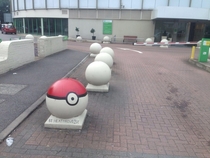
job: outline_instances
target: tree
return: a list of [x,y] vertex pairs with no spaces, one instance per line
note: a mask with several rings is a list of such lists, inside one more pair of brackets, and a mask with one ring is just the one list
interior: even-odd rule
[[2,24],[4,21],[4,13],[10,13],[10,7],[11,3],[10,5],[10,0],[0,0],[0,20]]

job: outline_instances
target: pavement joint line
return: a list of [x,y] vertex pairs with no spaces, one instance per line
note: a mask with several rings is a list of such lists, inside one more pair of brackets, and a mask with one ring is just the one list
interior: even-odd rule
[[[2,143],[7,136],[19,125],[36,109],[45,101],[46,93],[43,94],[43,95],[28,108],[14,120],[0,133],[0,143]],[[89,56],[89,54],[81,61],[72,69],[62,78],[64,78],[68,77],[76,68],[84,62],[86,61]]]

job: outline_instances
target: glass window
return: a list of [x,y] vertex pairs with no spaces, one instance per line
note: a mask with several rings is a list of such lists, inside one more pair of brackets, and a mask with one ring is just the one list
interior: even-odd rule
[[200,8],[202,3],[202,0],[192,0],[191,3],[191,7],[198,8]]
[[15,17],[14,22],[14,26],[16,27],[17,33],[23,33],[23,19],[22,18],[18,18],[16,19]]
[[35,34],[41,34],[41,19],[39,18],[25,18],[25,31],[26,33]]
[[60,0],[61,4],[61,8],[78,8],[78,0]]
[[33,9],[33,4],[32,0],[28,0],[24,1],[26,2],[26,9]]
[[80,8],[96,8],[96,0],[81,0],[79,1],[80,3]]
[[37,9],[41,8],[45,8],[46,7],[45,4],[45,0],[35,0],[34,3],[34,8],[38,8]]
[[61,24],[61,31],[63,35],[67,35],[68,37],[68,19],[62,19]]
[[143,5],[143,9],[154,9],[155,4],[155,0],[151,0],[147,1],[149,0],[144,0]]
[[120,0],[98,0],[98,8],[111,9],[119,9],[120,7]]
[[63,35],[68,35],[68,19],[51,18],[50,18],[44,18],[43,21],[44,31],[44,35],[52,36]]
[[188,36],[186,32],[187,32],[187,22],[176,22],[168,20],[157,20],[155,26],[155,33],[154,38],[155,36],[155,41],[158,42],[162,40],[162,36],[167,36],[167,39],[175,42],[186,41],[186,40]]
[[180,0],[179,5],[181,7],[189,7],[190,1],[191,0]]
[[19,9],[20,10],[24,10],[25,8],[24,4],[25,6],[24,1],[25,0],[20,0],[18,1]]
[[202,8],[206,8],[209,9],[210,7],[210,1],[208,0],[203,0],[202,3]]
[[59,8],[59,1],[57,0],[47,0],[47,8]]
[[169,6],[179,6],[179,0],[170,0],[169,2]]
[[18,10],[17,5],[17,0],[14,0],[14,9],[17,10]]
[[155,3],[156,8],[158,6],[168,6],[168,0],[156,0],[156,5]]
[[128,9],[141,9],[142,7],[142,0],[122,0],[122,4],[121,8]]

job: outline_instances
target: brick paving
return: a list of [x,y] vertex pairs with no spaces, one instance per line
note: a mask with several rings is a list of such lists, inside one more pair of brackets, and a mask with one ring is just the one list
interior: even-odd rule
[[[1,157],[46,158],[62,158],[66,157],[79,158],[138,158],[210,158],[210,99],[209,95],[210,89],[210,73],[196,67],[188,62],[191,51],[191,47],[174,47],[166,48],[112,44],[102,44],[102,46],[110,46],[115,52],[115,63],[112,69],[112,77],[110,81],[110,89],[108,93],[104,93],[88,92],[89,96],[89,102],[87,107],[88,113],[84,126],[82,130],[66,130],[50,129],[44,128],[44,123],[50,114],[46,107],[45,102],[24,121],[11,135],[14,139],[13,145],[9,148],[4,141],[0,146]],[[68,76],[76,78],[86,86],[87,82],[85,78],[85,69],[94,59],[90,57]],[[80,51],[88,52],[90,43],[85,43],[69,42],[69,48]],[[142,54],[129,50],[124,51],[118,48],[127,48],[143,52]]]

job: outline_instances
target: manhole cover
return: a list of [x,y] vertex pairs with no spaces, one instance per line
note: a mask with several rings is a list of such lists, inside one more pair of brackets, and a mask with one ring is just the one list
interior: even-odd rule
[[0,94],[2,94],[13,95],[22,90],[22,89],[26,87],[26,85],[22,85],[12,84],[0,84]]

